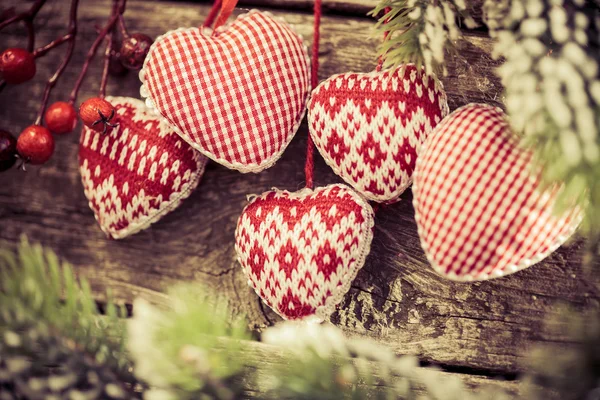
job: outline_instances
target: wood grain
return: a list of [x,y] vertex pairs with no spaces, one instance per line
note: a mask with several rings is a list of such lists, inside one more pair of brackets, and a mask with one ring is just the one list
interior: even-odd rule
[[[284,349],[278,347],[257,342],[244,342],[240,349],[240,359],[244,360],[248,368],[244,368],[244,374],[235,380],[243,390],[241,398],[255,398],[259,395],[265,399],[281,399],[269,394],[269,388],[273,387],[273,378],[270,371],[277,369],[288,368],[289,356]],[[442,371],[423,368],[417,373],[427,377],[433,375],[436,380],[442,384],[449,379],[460,377],[465,387],[477,392],[484,390],[502,391],[514,398],[522,394],[521,384],[517,381],[508,381],[497,379],[492,379],[482,376],[478,376],[449,373]],[[358,386],[362,389],[368,389],[372,398],[384,398],[387,388],[375,382],[381,381],[383,369],[381,365],[372,361],[368,361],[362,370],[368,370],[374,382],[369,383],[359,378]],[[430,397],[423,383],[419,382],[414,386],[416,398],[425,399]],[[217,349],[225,348],[227,341],[223,340],[217,345]]]
[[[278,321],[277,316],[264,305],[252,291],[235,259],[233,240],[234,226],[249,194],[260,193],[273,187],[295,190],[303,186],[303,156],[308,128],[304,123],[283,158],[274,167],[258,175],[243,175],[211,163],[198,190],[175,211],[149,229],[123,241],[107,240],[97,226],[83,193],[77,166],[78,133],[58,138],[56,152],[50,164],[24,174],[16,171],[0,174],[0,238],[14,245],[22,234],[51,248],[75,265],[77,272],[91,281],[94,292],[100,301],[108,287],[116,297],[129,304],[138,295],[161,303],[165,287],[184,280],[200,282],[228,301],[234,315],[245,314],[252,329],[259,330]],[[372,255],[332,320],[350,335],[371,337],[389,346],[396,354],[416,354],[423,360],[449,368],[467,368],[490,374],[514,374],[522,369],[522,356],[532,343],[551,341],[564,346],[565,337],[545,336],[540,329],[545,315],[564,302],[577,308],[596,305],[600,297],[593,271],[585,271],[579,264],[580,241],[567,245],[543,263],[504,279],[474,284],[452,283],[436,275],[430,268],[420,247],[409,192],[399,204],[383,208],[377,215],[377,230]],[[493,70],[498,65],[490,56],[492,41],[479,33],[470,33],[449,65],[449,75],[443,78],[452,109],[473,101],[501,105],[501,85]],[[379,40],[370,36],[373,22],[366,18],[330,15],[323,18],[320,79],[346,71],[370,71],[376,63],[375,49]],[[156,36],[173,28],[200,24],[210,6],[182,2],[130,0],[126,16],[130,29]],[[44,81],[58,65],[63,48],[39,60],[36,82],[6,89],[0,95],[0,126],[16,134],[34,120]],[[55,100],[66,98],[95,34],[94,24],[101,24],[110,12],[109,1],[83,2],[80,12],[80,31],[75,57],[53,94]],[[38,19],[38,44],[45,44],[65,31],[67,2],[50,2]],[[110,78],[107,94],[139,97],[139,81],[133,72],[124,78]],[[313,18],[307,13],[272,10],[293,24],[310,44]],[[80,101],[94,95],[98,88],[102,63],[92,65]],[[0,33],[1,48],[25,44],[21,28],[10,28]],[[316,185],[340,181],[318,156],[316,162]]]

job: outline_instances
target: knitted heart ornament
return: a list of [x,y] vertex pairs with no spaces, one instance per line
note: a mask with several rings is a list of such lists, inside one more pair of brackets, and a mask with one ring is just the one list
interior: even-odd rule
[[148,113],[143,102],[136,99],[120,97],[105,98],[115,107],[116,113],[112,122],[119,124],[105,135],[85,127],[80,138],[79,159],[80,170],[85,194],[101,228],[106,234],[116,239],[120,239],[144,229],[178,206],[198,184],[203,173],[207,159],[193,149],[154,115]]
[[335,184],[313,190],[306,189],[296,192],[273,190],[254,198],[244,210],[238,221],[235,237],[237,255],[250,284],[261,298],[274,310],[286,320],[326,320],[348,290],[358,271],[363,265],[370,248],[374,223],[374,214],[371,206],[352,190],[344,185]]
[[208,157],[225,166],[243,172],[258,172],[273,165],[283,152],[297,130],[303,117],[310,88],[309,76],[310,64],[306,48],[301,39],[288,25],[267,13],[254,10],[241,16],[229,25],[212,30],[205,28],[191,28],[172,31],[158,38],[151,47],[140,74],[143,85],[140,93],[147,98],[147,105],[157,111],[185,141]]
[[321,83],[312,93],[308,109],[309,130],[315,144],[324,159],[336,173],[368,199],[379,202],[393,203],[412,182],[412,176],[419,148],[430,132],[448,113],[447,99],[441,83],[434,77],[427,76],[413,65],[407,65],[393,70],[365,73],[347,73],[333,76]]
[[531,164],[532,154],[519,146],[518,139],[511,131],[502,111],[487,105],[471,104],[455,111],[440,124],[428,138],[417,161],[413,189],[415,214],[422,246],[430,262],[436,271],[454,280],[481,280],[506,275],[528,267],[540,261],[550,254],[570,237],[582,219],[578,208],[574,208],[556,216],[554,205],[560,188],[543,190]]

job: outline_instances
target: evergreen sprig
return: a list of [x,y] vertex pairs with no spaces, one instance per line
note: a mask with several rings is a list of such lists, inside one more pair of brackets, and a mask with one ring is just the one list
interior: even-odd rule
[[466,388],[458,377],[441,376],[437,370],[419,367],[418,360],[415,356],[398,357],[388,348],[366,339],[347,339],[339,328],[329,325],[283,323],[266,331],[262,339],[269,344],[280,346],[288,351],[290,360],[283,368],[276,366],[269,374],[275,378],[272,385],[273,397],[280,396],[285,398],[331,400],[343,398],[348,399],[413,399],[417,398],[447,400],[508,400],[511,396],[504,391],[489,387],[484,387],[475,392]]
[[446,53],[454,48],[453,41],[458,40],[461,34],[457,22],[459,15],[468,27],[476,26],[475,21],[470,17],[468,7],[464,0],[381,0],[374,10],[368,14],[374,16],[380,16],[375,28],[376,34],[380,36],[388,35],[379,48],[379,56],[384,59],[383,67],[388,68],[410,63],[420,66],[424,66],[427,73],[432,74],[447,73],[445,62]]
[[538,344],[528,353],[526,369],[529,373],[524,378],[524,398],[542,399],[549,392],[558,394],[557,398],[564,400],[589,399],[600,399],[600,309],[588,310],[582,313],[565,307],[555,315],[547,318],[545,329],[547,335],[569,338],[567,344],[559,347],[555,344]]
[[561,183],[566,185],[559,202],[561,209],[577,204],[585,210],[586,217],[585,222],[594,244],[600,242],[600,3],[594,1],[574,0],[570,1],[556,0],[487,0],[484,9],[491,36],[496,40],[494,55],[505,60],[498,72],[505,87],[506,97],[505,103],[513,128],[522,138],[523,144],[533,150],[536,161],[535,165],[540,168],[546,185]]
[[[177,285],[169,291],[167,308],[160,308],[141,300],[135,300],[133,318],[129,319],[125,336],[123,314],[111,301],[107,307],[108,317],[101,318],[85,281],[76,279],[68,264],[60,264],[54,254],[23,240],[17,256],[5,249],[0,254],[0,399],[45,399],[49,398],[88,399],[126,399],[143,395],[144,399],[234,399],[241,393],[241,384],[271,389],[267,394],[271,398],[315,399],[364,398],[384,399],[505,400],[513,395],[496,389],[468,390],[457,376],[442,376],[437,370],[419,367],[416,357],[396,357],[392,351],[370,340],[349,339],[337,328],[331,325],[285,323],[265,330],[263,340],[268,344],[280,346],[284,355],[282,363],[264,363],[273,366],[266,374],[258,374],[265,382],[254,382],[256,361],[247,359],[242,347],[249,337],[244,320],[228,321],[227,305],[198,285]],[[596,310],[591,314],[561,313],[569,319],[552,325],[563,329],[556,335],[571,338],[567,349],[548,345],[536,349],[529,357],[528,374],[520,378],[526,384],[523,394],[529,400],[544,399],[550,389],[560,399],[594,398],[600,391],[600,313]],[[122,351],[125,338],[129,352]],[[139,382],[128,372],[133,369]]]
[[55,254],[49,250],[44,250],[38,245],[32,246],[23,238],[17,255],[8,250],[0,250],[0,371],[4,372],[0,381],[0,386],[17,392],[26,398],[44,398],[50,394],[90,398],[127,398],[136,395],[135,388],[137,383],[130,371],[131,366],[124,354],[125,332],[122,317],[125,312],[109,299],[106,308],[106,316],[101,316],[93,299],[89,285],[85,279],[76,279],[68,263],[60,264]]
[[233,399],[237,392],[233,379],[241,370],[244,364],[239,354],[241,341],[249,338],[244,319],[228,322],[229,313],[225,302],[220,302],[200,285],[177,285],[168,291],[168,308],[161,309],[141,299],[134,301],[134,316],[127,322],[130,337],[128,348],[135,363],[135,374],[141,379],[150,383],[152,387],[144,397],[148,399],[195,399],[200,398]]

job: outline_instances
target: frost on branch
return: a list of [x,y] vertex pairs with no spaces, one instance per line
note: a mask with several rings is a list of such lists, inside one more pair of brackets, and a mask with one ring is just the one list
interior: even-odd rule
[[453,43],[460,38],[459,15],[469,29],[476,26],[475,21],[469,16],[467,3],[463,0],[442,0],[438,1],[418,0],[382,0],[376,8],[372,11],[370,15],[379,15],[384,11],[376,27],[380,34],[389,33],[386,39],[382,44],[379,52],[384,60],[384,67],[396,66],[400,64],[413,63],[419,65],[424,65],[428,74],[442,70],[445,75],[446,69],[444,61],[447,50],[453,47]]
[[600,177],[600,112],[600,84],[598,64],[600,60],[600,16],[598,4],[581,0],[500,0],[487,0],[484,8],[487,23],[496,42],[494,56],[506,59],[498,71],[506,90],[506,105],[514,130],[525,135],[524,142],[533,148],[543,170],[543,175],[547,182],[565,181],[567,185],[564,199],[592,200],[588,209],[588,221],[600,233],[600,222],[593,208],[600,208],[600,186],[596,183]]

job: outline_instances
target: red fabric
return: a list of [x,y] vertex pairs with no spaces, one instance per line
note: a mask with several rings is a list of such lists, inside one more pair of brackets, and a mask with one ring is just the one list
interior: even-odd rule
[[238,1],[239,0],[222,0],[220,12],[216,20],[214,26],[214,30],[225,24],[232,13]]
[[410,185],[419,147],[431,131],[448,113],[446,94],[436,78],[428,77],[411,64],[400,68],[381,72],[361,73],[347,73],[333,76],[320,84],[313,92],[309,103],[308,118],[310,133],[318,150],[333,170],[358,191],[370,200],[387,203],[397,201],[404,190]]
[[214,0],[213,6],[212,7],[203,25],[205,27],[210,28],[213,24],[220,11],[222,2],[221,0]]
[[295,193],[276,190],[267,192],[252,200],[239,218],[235,236],[238,257],[250,284],[264,301],[283,318],[292,320],[327,319],[348,290],[358,271],[363,265],[370,248],[374,218],[372,208],[358,195],[345,185],[332,185],[312,190],[307,188]]
[[267,13],[253,11],[235,19],[231,25],[217,29],[213,35],[205,28],[192,28],[173,31],[157,39],[151,48],[140,76],[144,83],[143,92],[148,96],[149,102],[188,143],[208,157],[225,166],[245,172],[258,172],[271,166],[279,158],[297,130],[303,117],[310,88],[309,75],[310,65],[306,49],[301,39],[289,26]]
[[102,230],[115,239],[122,238],[144,229],[177,206],[197,185],[203,173],[207,159],[195,151],[175,134],[169,127],[147,112],[142,101],[130,98],[108,97],[106,98],[115,108],[116,114],[112,122],[119,124],[105,135],[85,127],[80,138],[79,159],[80,171],[86,197]]
[[485,105],[472,104],[455,111],[439,125],[427,140],[417,162],[413,188],[415,214],[422,245],[432,265],[440,273],[454,280],[481,280],[510,274],[540,261],[561,245],[575,230],[581,218],[578,208],[570,210],[560,216],[553,215],[553,208],[558,188],[542,192],[537,177],[532,173],[531,154],[519,147],[518,138],[511,132],[502,110]]

